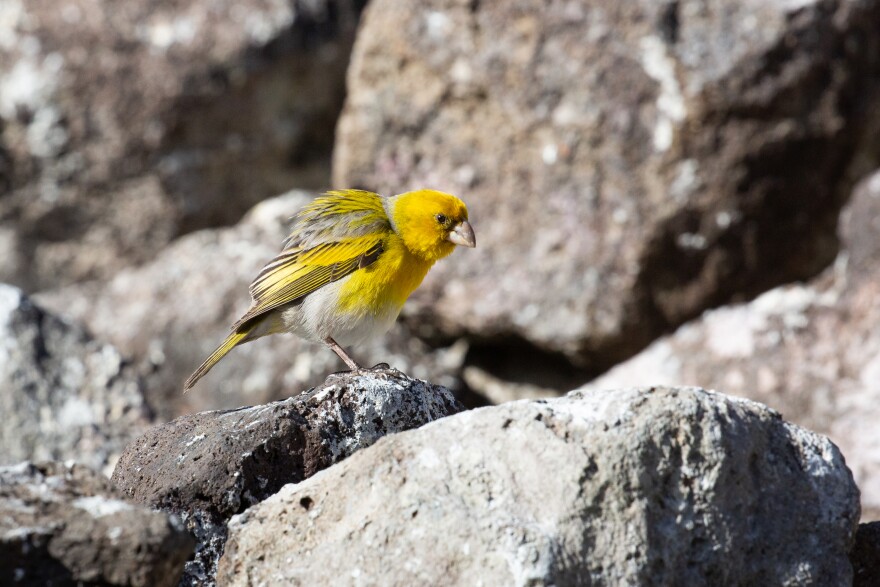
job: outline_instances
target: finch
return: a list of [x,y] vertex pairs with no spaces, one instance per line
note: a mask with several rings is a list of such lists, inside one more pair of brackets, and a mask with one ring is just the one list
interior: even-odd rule
[[252,306],[232,327],[232,332],[185,382],[184,391],[188,390],[234,347],[267,335],[288,332],[328,346],[353,370],[361,368],[341,346],[358,345],[389,330],[398,316],[407,298],[418,287],[433,264],[452,253],[456,246],[476,247],[475,237],[466,206],[458,197],[437,190],[421,189],[386,198],[368,191],[348,189],[328,192],[307,205],[294,216],[292,231],[279,254],[265,266],[250,286]]

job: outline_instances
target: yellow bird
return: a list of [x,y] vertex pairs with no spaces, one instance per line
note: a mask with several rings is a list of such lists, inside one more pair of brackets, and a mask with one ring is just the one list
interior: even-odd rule
[[365,190],[329,191],[306,206],[294,216],[292,231],[279,255],[263,268],[249,288],[253,301],[249,310],[233,325],[231,333],[223,342],[185,382],[184,391],[188,390],[235,346],[271,334],[291,332],[305,339],[326,344],[354,371],[360,367],[340,345],[357,345],[390,329],[410,294],[418,287],[433,264],[453,251],[456,245],[475,247],[475,237],[465,204],[453,195],[434,190],[422,189],[387,198]]

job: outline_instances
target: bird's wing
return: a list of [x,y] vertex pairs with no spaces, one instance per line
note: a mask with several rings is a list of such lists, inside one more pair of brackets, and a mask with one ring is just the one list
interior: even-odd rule
[[253,300],[252,306],[232,328],[237,331],[252,319],[290,303],[297,302],[309,294],[330,283],[339,280],[360,268],[368,266],[376,261],[383,251],[384,234],[369,234],[321,244],[307,250],[296,249],[283,251],[263,269],[250,287]]
[[354,237],[377,233],[386,233],[391,231],[391,224],[383,205],[383,199],[376,194],[368,191],[347,189],[328,192],[314,200],[298,212],[293,218],[293,229],[285,243],[285,249],[290,251],[311,249],[316,246]]

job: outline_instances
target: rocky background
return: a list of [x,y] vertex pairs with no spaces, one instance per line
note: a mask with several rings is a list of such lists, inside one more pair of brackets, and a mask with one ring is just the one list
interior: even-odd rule
[[[344,575],[355,582],[405,585],[440,577],[463,581],[480,570],[487,584],[679,583],[870,584],[878,568],[880,501],[880,333],[880,0],[664,1],[402,0],[70,0],[6,0],[0,4],[0,556],[0,582],[87,582],[125,585],[319,583]],[[468,203],[479,244],[436,265],[390,334],[352,353],[364,364],[390,363],[357,379],[328,375],[344,367],[333,353],[289,336],[264,339],[238,348],[186,396],[181,384],[249,304],[247,284],[282,245],[290,215],[327,187],[360,187],[391,194],[422,186],[456,192]],[[389,566],[373,557],[378,544],[412,563]],[[462,410],[498,404],[405,432]],[[114,565],[133,543],[139,555]],[[414,544],[445,544],[426,553]]]

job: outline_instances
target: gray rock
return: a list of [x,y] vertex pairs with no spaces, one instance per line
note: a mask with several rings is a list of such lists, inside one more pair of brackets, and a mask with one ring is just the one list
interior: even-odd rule
[[193,543],[179,521],[164,514],[124,502],[107,478],[81,465],[50,462],[38,464],[26,462],[11,466],[0,467],[0,585],[107,585],[157,587],[177,585],[184,563],[193,550]]
[[344,93],[344,79],[361,0],[249,0],[221,3],[210,0],[131,0],[123,7],[111,0],[69,3],[62,7],[52,0],[4,0],[0,32],[0,144],[0,249],[0,281],[12,282],[30,291],[92,277],[108,277],[127,264],[144,262],[177,235],[203,227],[235,222],[252,204],[294,185],[326,186],[334,128]]
[[465,412],[417,430],[391,436],[312,478],[283,488],[279,493],[230,520],[227,546],[218,571],[218,585],[294,584],[391,585],[437,584],[452,585],[848,585],[853,578],[848,555],[859,516],[858,491],[839,451],[828,439],[783,421],[779,414],[759,404],[695,388],[646,388],[581,394],[544,401],[522,401]]
[[859,185],[843,214],[839,230],[845,247],[834,265],[809,283],[781,287],[766,293],[751,302],[710,311],[589,384],[590,389],[652,384],[680,385],[689,383],[722,390],[766,403],[796,423],[827,435],[840,447],[861,491],[863,514],[867,521],[880,516],[880,456],[875,448],[880,444],[880,341],[880,254],[880,173],[875,173]]
[[75,460],[97,469],[107,469],[108,475],[124,446],[150,425],[150,413],[144,402],[142,380],[114,347],[94,340],[81,330],[45,312],[35,305],[16,288],[0,283],[0,414],[4,415],[0,433],[0,464],[8,464],[24,460]]
[[130,500],[181,515],[200,542],[195,560],[187,564],[185,580],[197,584],[212,580],[217,558],[223,551],[227,519],[277,492],[285,484],[298,482],[370,445],[387,434],[414,428],[463,409],[447,389],[409,378],[393,368],[331,375],[323,385],[286,400],[261,406],[189,415],[150,430],[125,450],[111,479]]
[[[262,266],[277,254],[289,231],[289,217],[314,197],[314,192],[294,191],[258,204],[235,227],[202,231],[177,239],[148,264],[120,271],[112,280],[69,286],[35,296],[40,303],[71,320],[85,324],[89,330],[143,364],[142,370],[148,374],[146,395],[160,418],[167,420],[187,413],[265,403],[295,394],[345,366],[328,348],[290,336],[272,336],[234,349],[190,394],[181,394],[183,382],[227,334],[231,325],[250,305],[248,286]],[[364,366],[384,362],[418,377],[452,388],[461,388],[458,377],[468,347],[462,343],[433,349],[411,336],[406,327],[398,325],[388,334],[363,347],[348,349]]]
[[[604,0],[475,2],[440,0],[416,3],[376,0],[367,8],[352,57],[347,99],[334,152],[334,183],[394,192],[427,185],[460,194],[469,205],[480,245],[462,263],[446,263],[431,273],[407,312],[447,335],[469,334],[499,354],[530,347],[562,355],[596,374],[636,352],[666,330],[737,296],[751,296],[778,284],[814,275],[832,261],[838,248],[834,232],[840,206],[850,193],[853,178],[879,161],[877,87],[880,4],[877,0],[726,2],[716,7],[701,0],[610,2]],[[493,374],[513,380],[516,364],[505,363]]]

